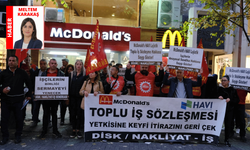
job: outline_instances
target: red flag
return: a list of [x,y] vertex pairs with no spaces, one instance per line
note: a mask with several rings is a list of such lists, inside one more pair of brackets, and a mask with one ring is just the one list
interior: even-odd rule
[[89,58],[85,58],[89,60],[88,61],[86,65],[87,66],[86,71],[86,75],[93,72],[98,71],[108,66],[108,62],[106,58],[106,54],[104,52],[102,37],[100,36],[98,39],[99,31],[99,22],[97,19],[97,22],[94,33],[94,36],[91,43],[89,54]]
[[[202,67],[203,72],[202,72],[201,76],[202,74],[202,85],[206,83],[207,81],[207,77],[208,79],[209,72],[206,60],[205,53],[203,52]],[[203,48],[202,39],[201,39],[197,47],[198,48]]]
[[181,42],[180,45],[180,46],[185,47],[186,47],[184,37],[183,37]]
[[153,41],[153,38],[152,35],[150,41]]
[[28,49],[16,49],[15,55],[18,57],[18,65],[20,68],[20,64],[28,55],[27,56]]

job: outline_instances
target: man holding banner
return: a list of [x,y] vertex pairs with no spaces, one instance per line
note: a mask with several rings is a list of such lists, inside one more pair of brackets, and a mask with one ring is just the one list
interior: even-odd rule
[[112,76],[111,78],[107,77],[106,80],[106,84],[104,85],[105,93],[108,94],[116,94],[118,96],[122,95],[126,95],[128,92],[126,84],[126,82],[122,76],[118,76],[119,69],[118,66],[113,66],[110,71]]
[[177,70],[176,72],[177,76],[173,78],[168,79],[169,75],[169,70],[167,67],[167,71],[165,75],[163,80],[163,84],[168,85],[170,85],[169,94],[168,92],[168,97],[185,98],[193,98],[192,87],[196,87],[201,86],[202,79],[201,77],[201,73],[198,74],[197,81],[192,81],[191,79],[185,78],[184,77],[184,71],[180,70]]
[[[53,133],[57,138],[61,138],[62,136],[59,132],[57,126],[57,113],[59,102],[58,100],[47,100],[43,101],[43,111],[44,109],[43,117],[43,129],[41,135],[38,137],[43,138],[44,138],[47,132],[49,121],[50,114],[52,115],[52,119]],[[57,69],[57,61],[55,59],[51,59],[49,62],[49,68],[41,74],[43,75],[41,76],[48,76],[52,77],[59,76],[64,76],[64,74],[61,70]]]
[[153,89],[155,82],[159,82],[163,80],[162,79],[164,75],[163,66],[161,65],[159,72],[159,76],[157,76],[152,73],[148,71],[149,66],[147,65],[141,65],[140,71],[136,72],[135,71],[132,75],[131,72],[131,67],[130,63],[128,63],[127,68],[125,74],[126,81],[127,80],[132,81],[135,83],[136,89],[136,95],[139,96],[153,96],[154,89],[153,91]]

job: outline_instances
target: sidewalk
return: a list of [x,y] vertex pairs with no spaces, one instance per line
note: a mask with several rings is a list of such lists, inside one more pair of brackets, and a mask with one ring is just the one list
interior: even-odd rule
[[[37,150],[41,149],[42,150],[50,150],[54,149],[58,150],[65,149],[74,150],[74,149],[78,150],[82,149],[87,150],[140,150],[138,149],[145,150],[167,150],[171,149],[176,150],[174,149],[193,150],[223,150],[250,150],[250,132],[247,130],[247,139],[248,139],[247,143],[242,143],[239,139],[235,133],[234,137],[230,140],[233,147],[227,147],[223,144],[221,144],[217,147],[211,144],[188,144],[184,145],[175,143],[174,144],[166,143],[153,143],[148,144],[135,142],[126,143],[112,142],[84,142],[84,139],[71,139],[69,136],[72,131],[69,122],[68,109],[67,111],[65,121],[66,124],[61,126],[60,123],[60,119],[58,119],[58,125],[59,131],[63,136],[63,138],[57,139],[52,135],[52,127],[44,139],[40,139],[37,137],[41,134],[42,125],[41,121],[36,128],[29,128],[31,121],[25,121],[25,124],[23,132],[22,141],[20,144],[14,144],[14,134],[15,130],[11,129],[10,132],[10,141],[5,145],[0,145],[0,150],[20,149]],[[26,119],[31,119],[30,108],[31,105],[28,105]],[[222,130],[220,141],[223,142],[224,138],[224,133]],[[39,117],[42,121],[42,111],[40,108],[40,115]],[[60,114],[60,107],[58,111],[58,117]],[[247,112],[250,113],[250,110]]]

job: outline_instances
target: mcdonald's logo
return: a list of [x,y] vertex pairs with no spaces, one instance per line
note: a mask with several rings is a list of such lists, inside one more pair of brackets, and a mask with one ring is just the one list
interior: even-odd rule
[[166,30],[162,38],[162,48],[165,48],[166,46],[166,41],[169,34],[169,39],[170,45],[174,46],[175,42],[175,38],[177,35],[178,45],[179,46],[182,40],[182,39],[181,35],[179,31],[174,31],[173,34],[171,30],[167,30],[167,32]]
[[99,95],[99,104],[108,105],[112,105],[113,101],[113,96],[103,95]]

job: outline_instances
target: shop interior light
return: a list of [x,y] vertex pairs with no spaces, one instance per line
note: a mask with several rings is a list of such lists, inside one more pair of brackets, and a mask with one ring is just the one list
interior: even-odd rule
[[105,53],[110,53],[112,51],[109,49],[105,49]]
[[130,54],[130,51],[127,51],[126,54]]
[[116,8],[116,6],[112,6],[112,8]]
[[167,52],[169,52],[169,49],[162,49],[162,51]]
[[62,52],[54,51],[50,51],[49,54],[58,55],[71,55],[78,56],[79,54],[80,53],[72,52],[64,52],[60,51]]
[[112,14],[113,18],[115,15],[116,14]]

